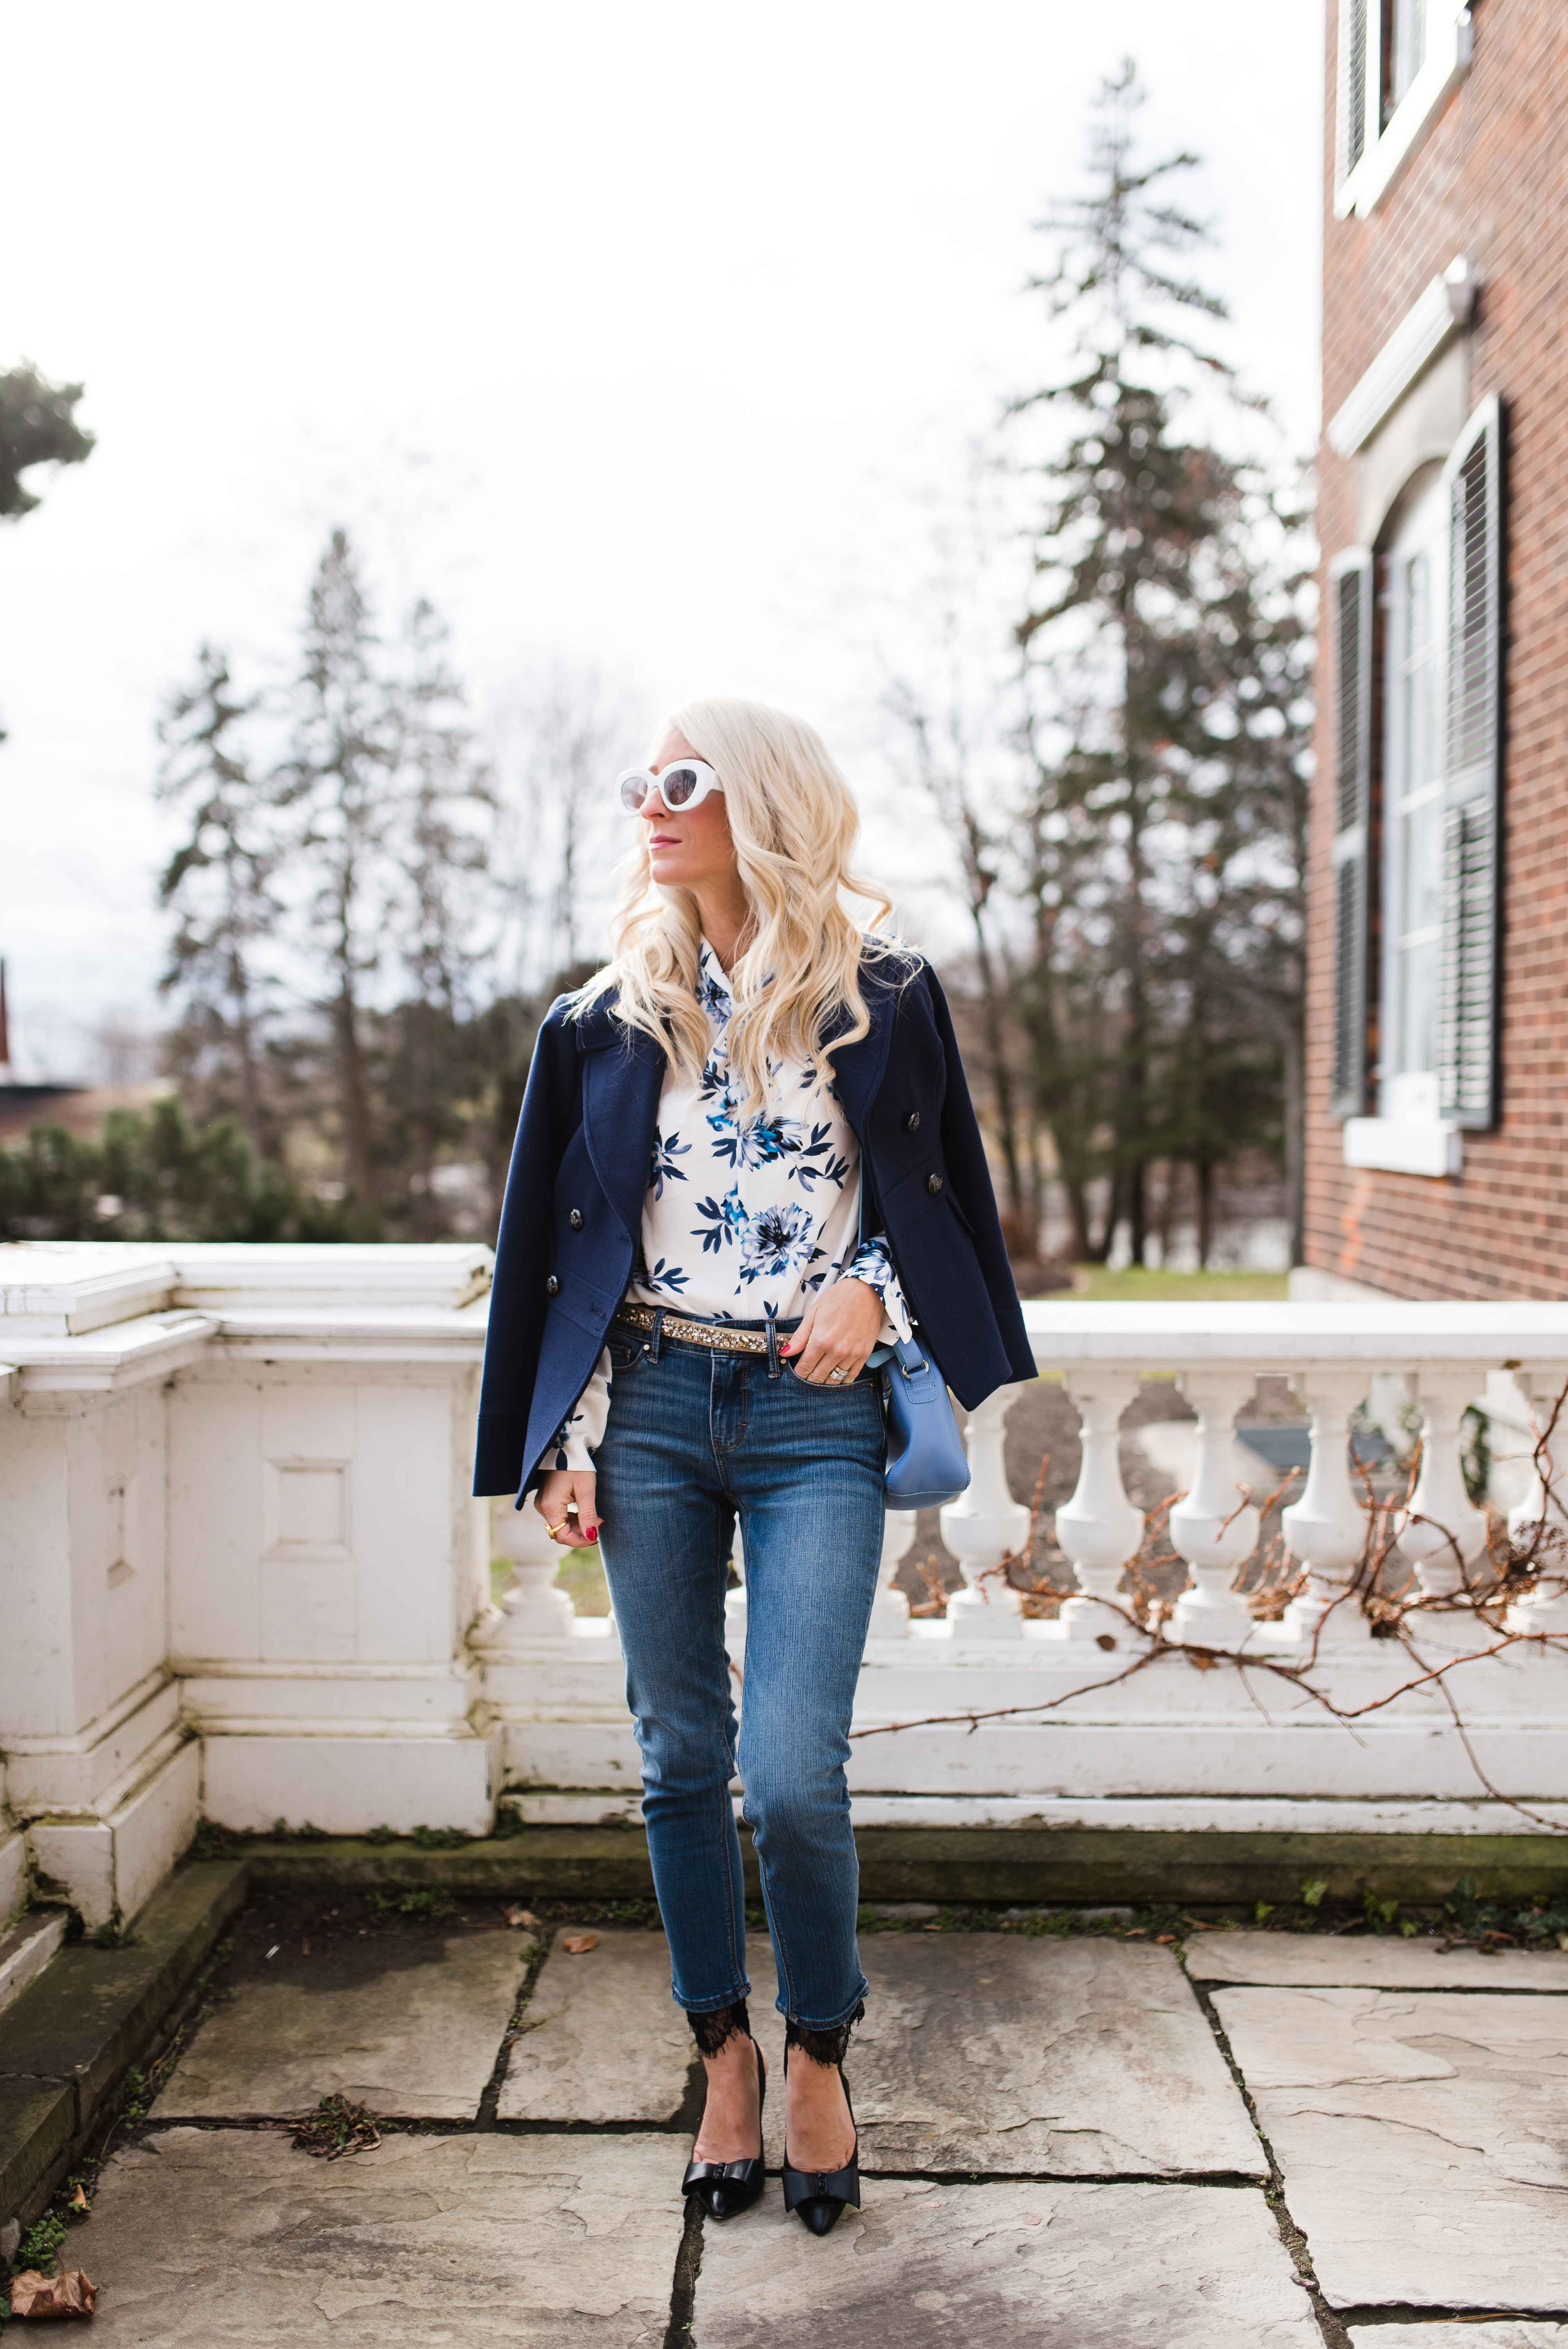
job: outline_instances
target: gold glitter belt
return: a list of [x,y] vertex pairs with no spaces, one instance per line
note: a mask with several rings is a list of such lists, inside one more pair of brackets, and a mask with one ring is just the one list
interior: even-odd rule
[[[726,1324],[685,1319],[665,1310],[662,1316],[653,1308],[624,1302],[616,1309],[614,1321],[649,1332],[659,1321],[662,1337],[693,1343],[711,1350],[766,1354],[768,1350],[767,1332]],[[797,1320],[780,1321],[774,1326],[785,1335],[799,1325]]]

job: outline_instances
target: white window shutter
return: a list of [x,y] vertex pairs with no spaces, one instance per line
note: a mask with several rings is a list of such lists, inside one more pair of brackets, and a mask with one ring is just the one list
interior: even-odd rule
[[1368,855],[1372,743],[1374,579],[1371,550],[1355,547],[1338,554],[1329,567],[1336,685],[1333,715],[1335,763],[1334,835],[1332,853],[1334,905],[1333,1034],[1330,1114],[1340,1119],[1362,1114],[1366,1104],[1368,947]]
[[1502,415],[1494,397],[1473,412],[1444,470],[1449,520],[1449,586],[1443,843],[1443,896],[1438,1040],[1440,1113],[1466,1128],[1485,1129],[1497,1122],[1499,1082],[1498,1023],[1501,900],[1500,885],[1502,628]]

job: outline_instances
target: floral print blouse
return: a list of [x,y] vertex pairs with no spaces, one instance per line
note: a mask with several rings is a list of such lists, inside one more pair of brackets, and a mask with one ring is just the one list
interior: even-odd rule
[[[638,1249],[627,1299],[696,1319],[751,1321],[799,1317],[813,1294],[841,1277],[861,1279],[883,1299],[883,1340],[911,1335],[909,1316],[883,1236],[860,1240],[859,1143],[840,1106],[828,1071],[812,1061],[784,1061],[771,1065],[769,1096],[759,1113],[744,1123],[729,1073],[726,1036],[733,1004],[730,982],[706,939],[699,959],[698,997],[710,1028],[709,1050],[696,1081],[667,1069],[662,1091]],[[554,1466],[589,1471],[607,1423],[611,1371],[606,1350],[562,1433]]]

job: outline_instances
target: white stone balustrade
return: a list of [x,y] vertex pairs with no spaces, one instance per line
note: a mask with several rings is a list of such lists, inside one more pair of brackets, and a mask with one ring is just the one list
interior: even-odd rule
[[1179,1599],[1171,1621],[1171,1637],[1184,1643],[1233,1650],[1246,1645],[1255,1627],[1246,1603],[1233,1587],[1235,1575],[1256,1547],[1261,1518],[1233,1475],[1233,1423],[1250,1391],[1252,1381],[1222,1371],[1186,1373],[1182,1381],[1185,1397],[1198,1413],[1198,1464],[1193,1485],[1170,1512],[1169,1527],[1172,1547],[1190,1567],[1192,1583]]
[[1291,1556],[1307,1568],[1307,1587],[1291,1603],[1284,1619],[1286,1630],[1300,1649],[1314,1652],[1325,1640],[1357,1645],[1368,1638],[1367,1623],[1352,1599],[1357,1575],[1367,1549],[1367,1516],[1354,1486],[1348,1449],[1352,1424],[1366,1381],[1359,1372],[1313,1370],[1299,1376],[1296,1388],[1309,1414],[1310,1467],[1301,1497],[1282,1511],[1283,1527]]
[[1080,1473],[1073,1495],[1056,1514],[1056,1538],[1074,1569],[1080,1594],[1064,1604],[1059,1618],[1067,1636],[1078,1640],[1109,1633],[1108,1607],[1117,1599],[1123,1570],[1139,1550],[1144,1532],[1143,1515],[1127,1496],[1119,1463],[1119,1423],[1123,1411],[1138,1390],[1138,1374],[1095,1368],[1081,1368],[1067,1378],[1068,1392],[1080,1413]]
[[[483,1248],[47,1247],[0,1247],[0,1922],[35,1883],[65,1894],[90,1927],[135,1911],[205,1816],[235,1827],[489,1826],[503,1795],[534,1820],[590,1820],[634,1813],[640,1785],[614,1620],[573,1612],[535,1516],[468,1496],[489,1257]],[[1537,1635],[1476,1662],[1485,1628],[1441,1611],[1408,1624],[1418,1655],[1450,1665],[1443,1683],[1419,1685],[1406,1645],[1370,1637],[1353,1589],[1368,1528],[1346,1438],[1369,1392],[1413,1392],[1424,1423],[1421,1476],[1399,1530],[1401,1557],[1424,1592],[1452,1595],[1485,1567],[1486,1518],[1465,1494],[1460,1454],[1464,1408],[1510,1372],[1541,1423],[1568,1375],[1568,1305],[1108,1305],[1064,1299],[1026,1308],[1037,1362],[1072,1401],[1083,1434],[1078,1488],[1047,1525],[1078,1586],[1055,1619],[1026,1618],[999,1565],[1023,1547],[1028,1512],[1005,1477],[1004,1434],[1021,1390],[1008,1389],[970,1415],[971,1487],[940,1519],[965,1580],[943,1619],[912,1614],[894,1580],[918,1534],[912,1516],[890,1516],[857,1705],[851,1775],[863,1824],[1097,1824],[1150,1829],[1539,1832],[1477,1778],[1568,1826],[1568,1652]],[[1170,1511],[1170,1541],[1191,1572],[1166,1636],[1258,1660],[1196,1672],[1177,1656],[1128,1675],[1144,1648],[1119,1587],[1144,1530],[1119,1469],[1120,1423],[1144,1379],[1177,1380],[1199,1417],[1188,1487]],[[1238,1491],[1233,1426],[1261,1373],[1284,1376],[1311,1427],[1310,1465],[1282,1521],[1305,1584],[1281,1621],[1256,1621],[1233,1585],[1257,1537],[1255,1503]],[[1561,1553],[1540,1592],[1513,1604],[1511,1630],[1568,1633]],[[1516,1539],[1563,1512],[1516,1459],[1505,1499]],[[1357,1721],[1353,1731],[1287,1675],[1292,1667]],[[495,1604],[487,1579],[493,1549],[511,1568]],[[733,1653],[744,1627],[744,1590],[731,1597]]]
[[913,1545],[919,1518],[915,1510],[889,1510],[885,1513],[884,1534],[877,1591],[872,1614],[868,1638],[903,1638],[908,1635],[911,1621],[908,1598],[894,1586],[894,1578]]
[[940,1511],[943,1541],[959,1562],[965,1587],[950,1599],[946,1613],[954,1640],[991,1641],[1022,1635],[1021,1596],[998,1569],[1005,1555],[1020,1553],[1028,1531],[1028,1507],[1011,1499],[1004,1464],[1004,1429],[1008,1390],[995,1392],[970,1414],[965,1433],[972,1482],[961,1497]]
[[1529,1416],[1527,1441],[1529,1458],[1522,1495],[1507,1515],[1510,1538],[1522,1548],[1535,1551],[1545,1569],[1537,1589],[1510,1610],[1509,1628],[1525,1633],[1568,1634],[1568,1407],[1564,1408],[1548,1447],[1553,1454],[1550,1491],[1539,1451],[1551,1425],[1555,1400],[1568,1383],[1568,1362],[1514,1372],[1514,1381]]
[[495,1553],[508,1560],[511,1571],[497,1600],[495,1620],[481,1622],[473,1634],[474,1644],[489,1652],[507,1652],[532,1640],[570,1638],[576,1618],[570,1595],[554,1586],[562,1556],[531,1503],[520,1509],[505,1499],[491,1511],[491,1545]]
[[1477,1563],[1486,1553],[1488,1529],[1485,1511],[1470,1500],[1462,1474],[1460,1422],[1475,1391],[1474,1373],[1430,1367],[1419,1374],[1419,1394],[1423,1409],[1420,1466],[1409,1506],[1397,1519],[1400,1552],[1411,1564],[1423,1594],[1435,1599],[1450,1597],[1471,1586]]

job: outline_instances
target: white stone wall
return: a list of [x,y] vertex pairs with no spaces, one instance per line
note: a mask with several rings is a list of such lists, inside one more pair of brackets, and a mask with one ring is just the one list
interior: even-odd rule
[[22,1897],[24,1856],[38,1887],[70,1898],[90,1925],[134,1914],[204,1815],[236,1827],[449,1825],[481,1833],[492,1821],[499,1744],[466,1635],[488,1605],[488,1512],[468,1492],[490,1257],[481,1247],[257,1248],[0,1247],[0,1354],[7,1364],[0,1434],[0,1752],[5,1756],[5,1825],[0,1827],[0,1915]]

